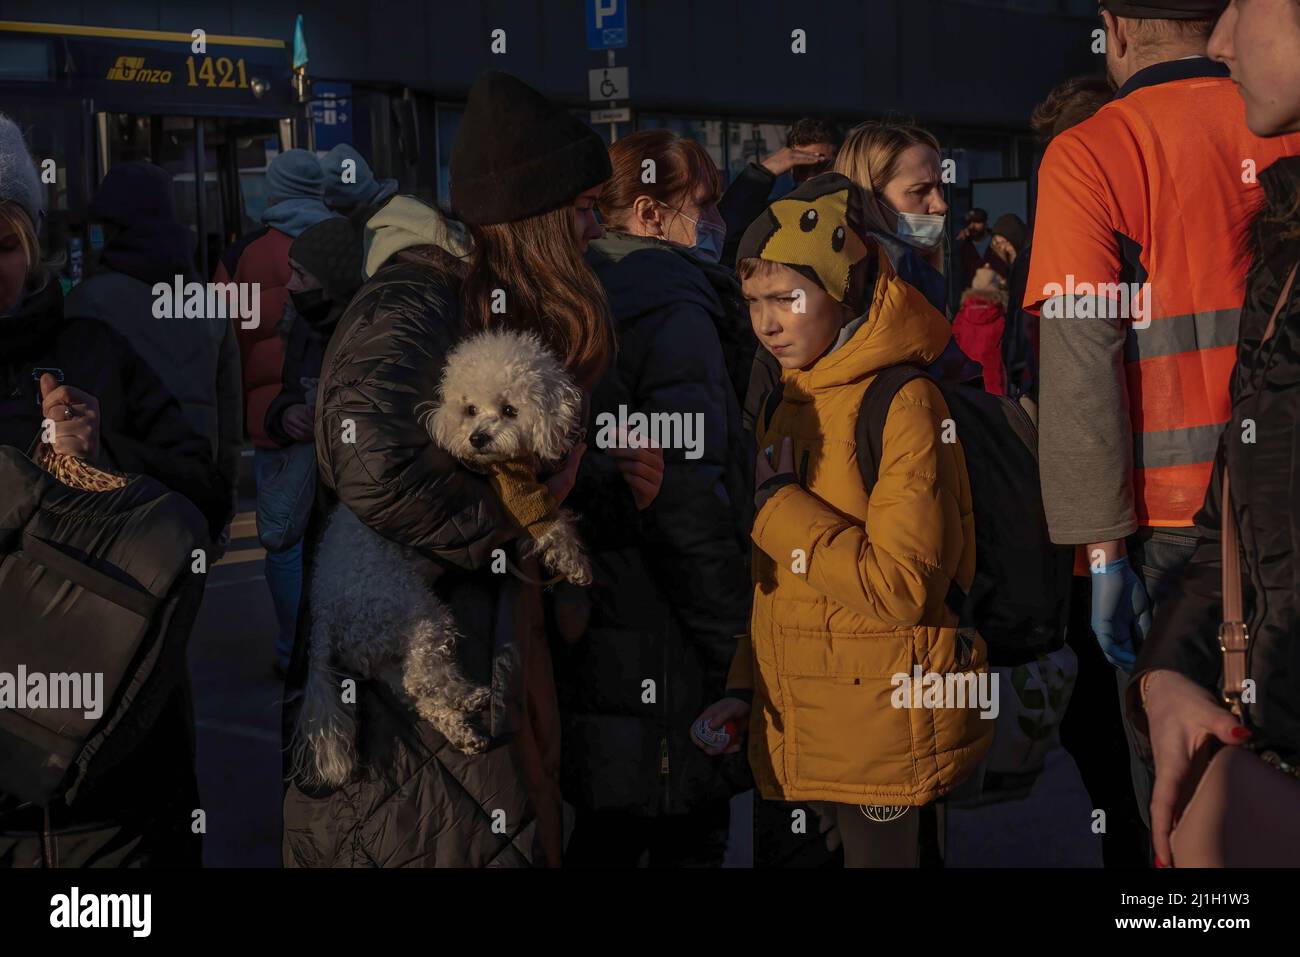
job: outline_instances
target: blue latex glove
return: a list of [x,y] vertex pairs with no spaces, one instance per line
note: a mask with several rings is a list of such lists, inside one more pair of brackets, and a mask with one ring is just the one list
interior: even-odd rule
[[1127,673],[1132,673],[1136,660],[1137,648],[1150,630],[1152,623],[1150,601],[1142,581],[1133,569],[1126,556],[1106,565],[1099,571],[1092,571],[1091,626],[1108,661],[1115,667]]

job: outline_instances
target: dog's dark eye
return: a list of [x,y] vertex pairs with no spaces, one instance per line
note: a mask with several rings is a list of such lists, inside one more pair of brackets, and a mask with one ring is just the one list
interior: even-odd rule
[[465,409],[466,416],[474,417],[477,415],[478,411],[476,406],[472,405],[468,405]]
[[517,417],[518,413],[517,409],[511,405],[507,404],[503,407],[502,411],[505,416],[511,418]]

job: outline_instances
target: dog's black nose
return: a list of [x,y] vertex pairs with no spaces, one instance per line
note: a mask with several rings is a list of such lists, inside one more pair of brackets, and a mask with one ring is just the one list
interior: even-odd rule
[[484,432],[473,432],[469,440],[472,447],[477,450],[481,450],[491,442],[491,436]]

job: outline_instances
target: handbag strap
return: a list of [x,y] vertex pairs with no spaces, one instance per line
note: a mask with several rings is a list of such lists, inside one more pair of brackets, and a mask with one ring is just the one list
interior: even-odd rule
[[[1242,697],[1246,675],[1246,653],[1249,637],[1244,621],[1242,594],[1238,527],[1231,500],[1229,475],[1225,459],[1222,481],[1221,506],[1221,553],[1223,618],[1218,632],[1223,659],[1223,698],[1235,716],[1242,717]],[[1261,342],[1261,346],[1274,335],[1282,309],[1289,299],[1300,263],[1296,263],[1290,271],[1276,302]]]

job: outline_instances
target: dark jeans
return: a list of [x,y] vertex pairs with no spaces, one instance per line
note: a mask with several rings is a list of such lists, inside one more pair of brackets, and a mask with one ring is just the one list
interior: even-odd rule
[[688,814],[653,817],[636,816],[619,810],[596,811],[578,808],[571,838],[564,855],[563,866],[575,868],[635,868],[648,852],[648,867],[655,868],[695,867],[720,867],[726,850],[730,820],[729,801],[706,805]]
[[[1106,867],[1147,867],[1153,861],[1149,830],[1149,811],[1154,773],[1138,754],[1135,736],[1125,711],[1123,694],[1130,676],[1110,665],[1101,652],[1090,626],[1090,581],[1079,577],[1073,589],[1068,639],[1079,660],[1079,673],[1071,703],[1061,726],[1061,744],[1075,760],[1095,808],[1106,811],[1106,831],[1102,834],[1103,858]],[[1135,570],[1142,576],[1155,615],[1192,556],[1196,541],[1187,530],[1142,529],[1127,541],[1128,554]],[[1118,756],[1122,748],[1128,750],[1128,774]]]

